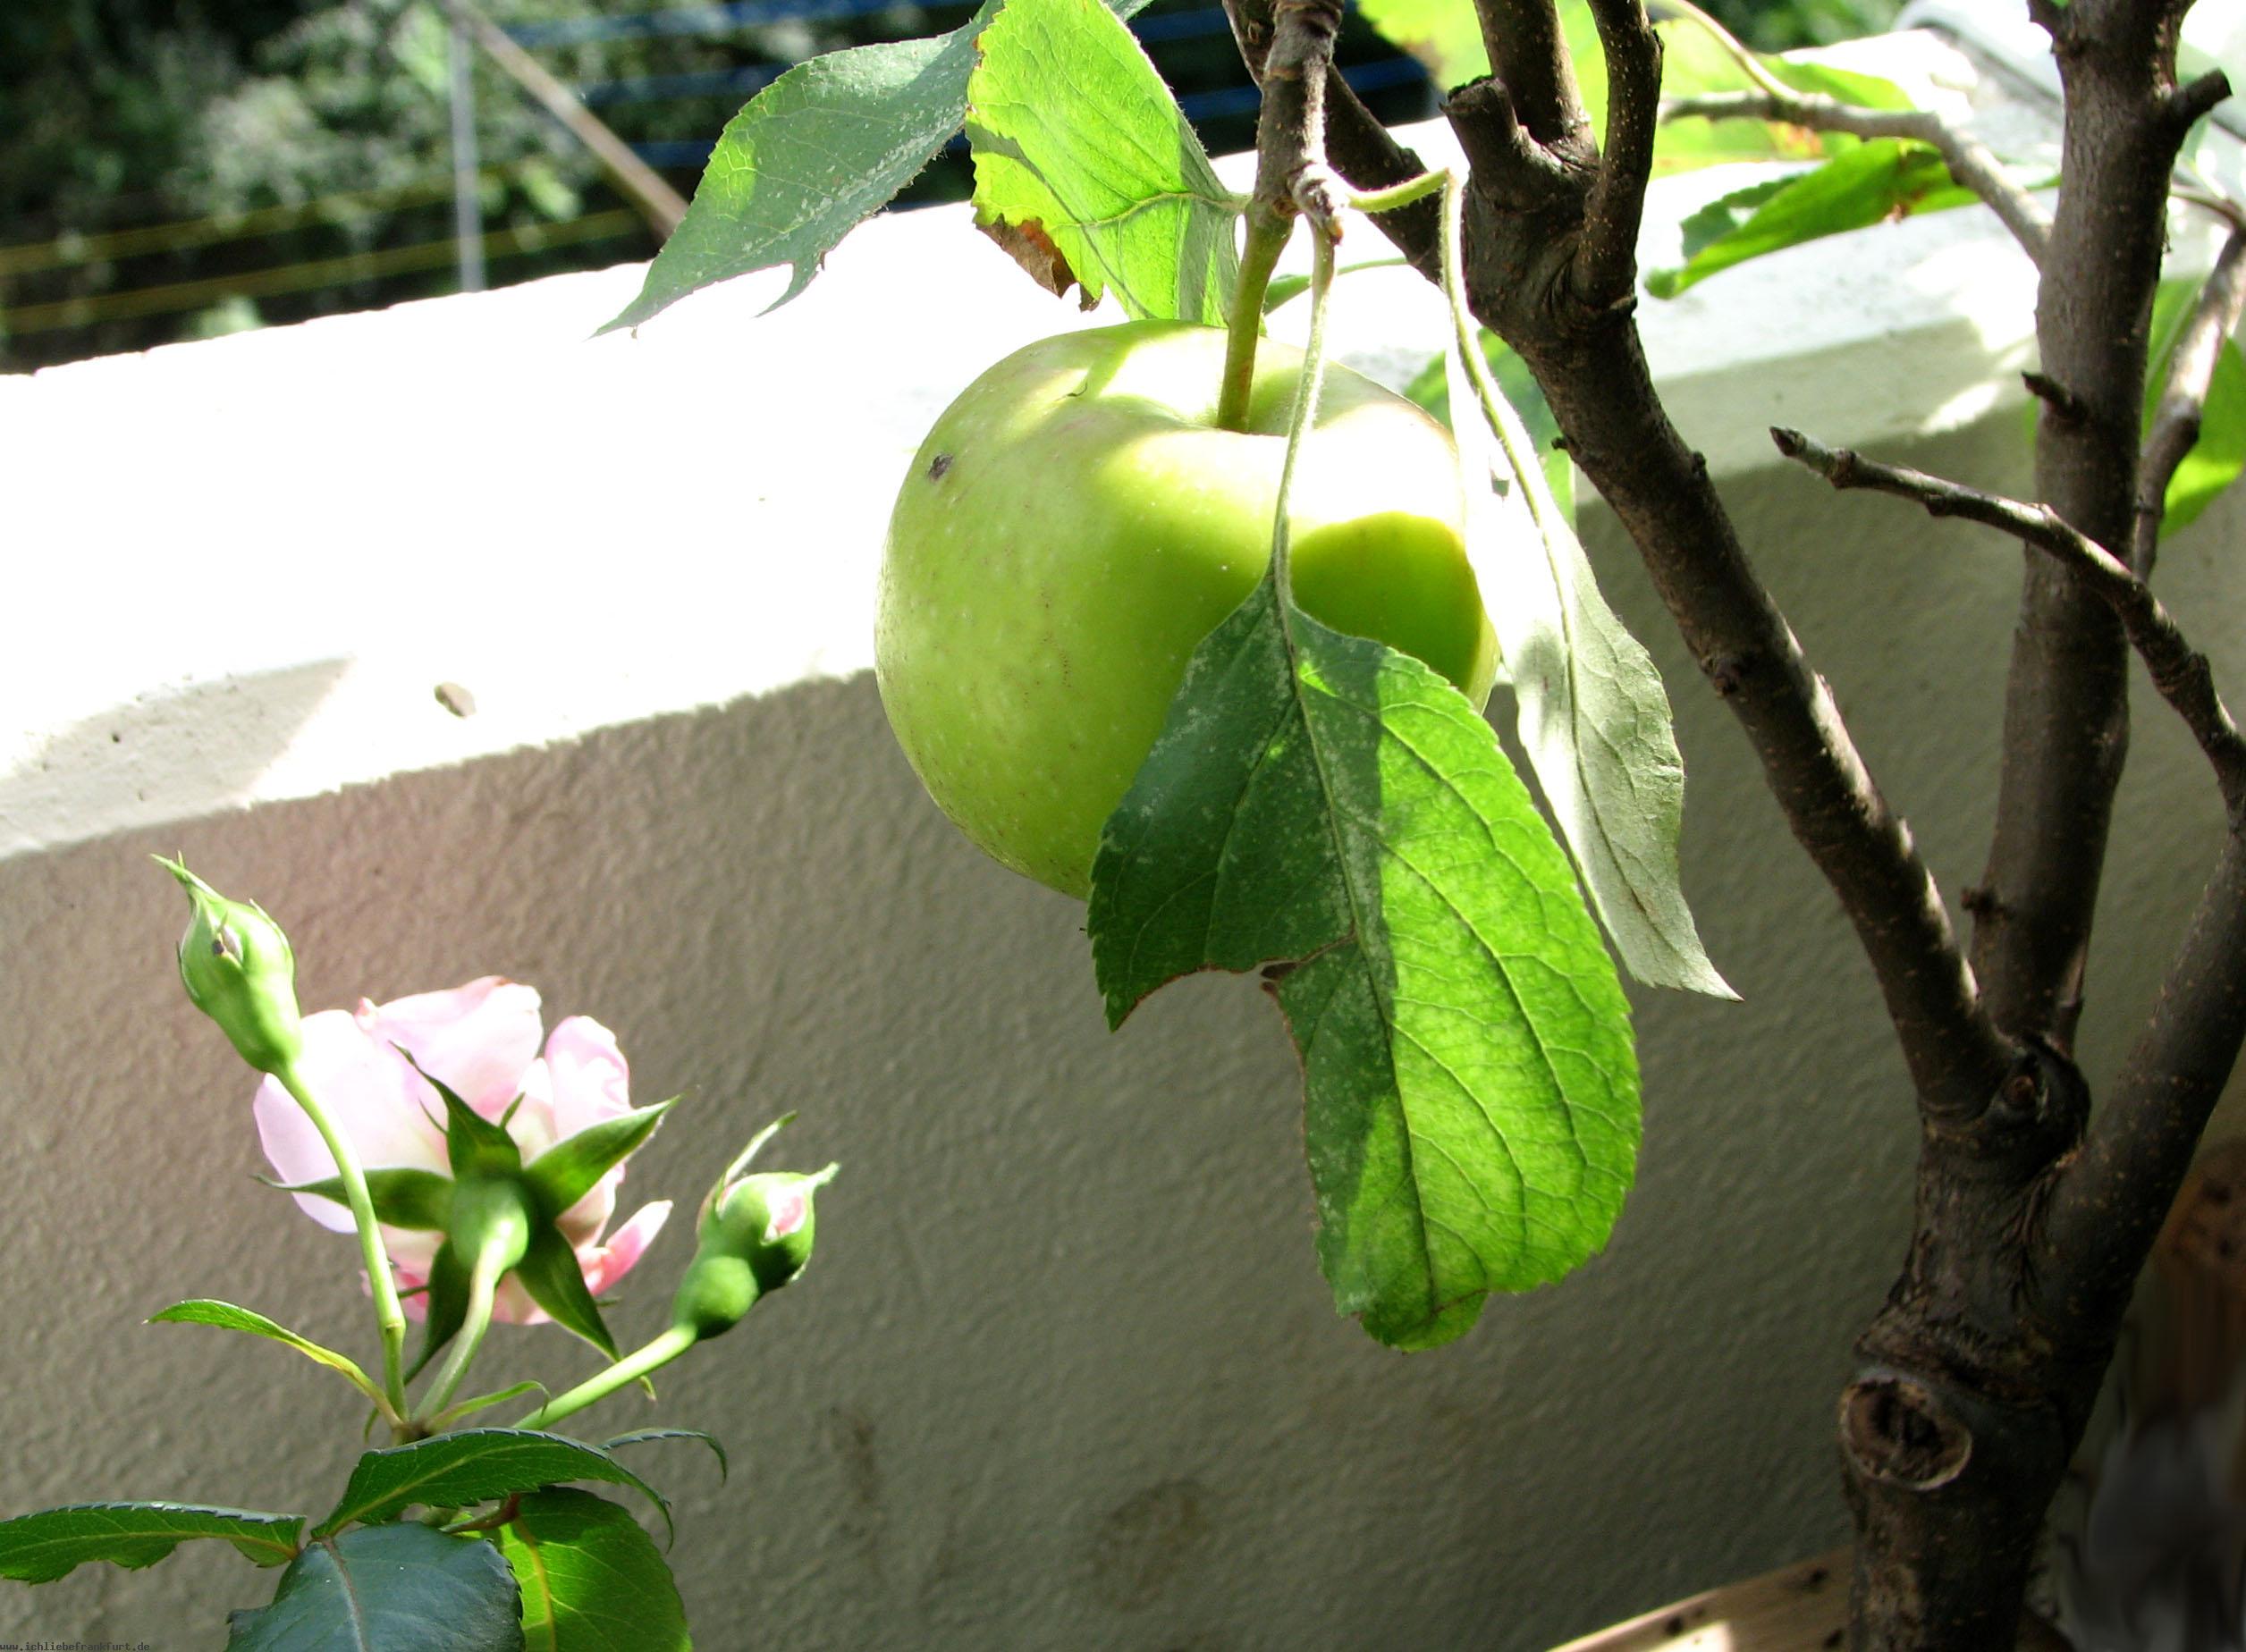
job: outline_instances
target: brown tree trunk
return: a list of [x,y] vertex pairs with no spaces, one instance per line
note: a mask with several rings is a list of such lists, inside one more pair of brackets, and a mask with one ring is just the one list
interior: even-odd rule
[[[1837,893],[1876,974],[1912,1077],[1921,1139],[1912,1244],[1887,1304],[1864,1334],[1837,1412],[1848,1498],[1858,1527],[1850,1635],[1863,1652],[2009,1652],[2046,1511],[2066,1471],[2111,1356],[2130,1292],[2246,1034],[2246,747],[2180,634],[2148,650],[2149,597],[2127,574],[2137,515],[2147,319],[2163,249],[2168,171],[2190,122],[2228,92],[2219,75],[2179,88],[2173,72],[2182,0],[2029,0],[2054,39],[2068,95],[2063,190],[2041,259],[2039,490],[2059,520],[2119,559],[2122,598],[2049,551],[2030,550],[2007,700],[1997,825],[1985,882],[1965,898],[1977,921],[1971,966],[1911,836],[1862,763],[1831,696],[1752,568],[1702,464],[1666,418],[1634,329],[1634,243],[1657,117],[1661,52],[1640,0],[1591,0],[1609,66],[1609,104],[1603,144],[1585,130],[1552,0],[1477,0],[1494,73],[1452,94],[1445,105],[1471,164],[1465,252],[1470,308],[1533,368],[1577,462],[1630,534],[1702,672],[1735,713],[1797,838]],[[2233,830],[2145,1030],[2097,1111],[2071,1056],[2099,872],[2127,738],[2127,648],[2134,642],[2215,763]],[[1333,82],[1331,158],[1361,188],[1396,184],[1419,167]],[[1431,274],[1433,227],[1422,206],[1381,221],[1413,263]],[[1270,0],[1228,0],[1252,68],[1269,33]]]

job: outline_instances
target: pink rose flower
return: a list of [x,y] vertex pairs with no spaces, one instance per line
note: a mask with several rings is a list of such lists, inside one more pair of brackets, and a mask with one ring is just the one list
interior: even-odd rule
[[[629,1110],[628,1067],[611,1032],[587,1016],[571,1016],[559,1023],[541,1045],[540,999],[535,989],[494,975],[453,989],[304,1016],[299,1071],[369,1171],[412,1167],[451,1175],[441,1100],[414,1069],[414,1064],[452,1090],[483,1118],[505,1122],[527,1164],[559,1142]],[[575,1252],[588,1291],[596,1299],[632,1268],[668,1219],[670,1201],[649,1202],[604,1239],[626,1170],[620,1161],[556,1223]],[[266,1077],[257,1093],[253,1109],[265,1152],[283,1182],[297,1185],[332,1177],[337,1169],[316,1128],[275,1078]],[[442,1233],[383,1226],[400,1290],[426,1285]],[[497,1288],[494,1319],[533,1325],[548,1319],[511,1272]],[[326,1198],[298,1193],[297,1203],[315,1221],[336,1233],[354,1231],[349,1209]],[[418,1293],[403,1301],[410,1318],[423,1318],[426,1301]]]

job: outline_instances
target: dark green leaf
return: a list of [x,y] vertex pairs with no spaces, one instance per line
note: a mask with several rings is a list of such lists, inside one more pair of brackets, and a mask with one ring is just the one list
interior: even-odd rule
[[1289,963],[1276,989],[1305,1069],[1307,1149],[1321,1221],[1318,1248],[1338,1308],[1396,1346],[1429,1347],[1463,1333],[1489,1294],[1554,1280],[1604,1244],[1632,1175],[1639,1131],[1637,1074],[1625,999],[1566,861],[1481,716],[1433,671],[1372,641],[1343,636],[1281,605],[1269,577],[1194,654],[1163,731],[1102,835],[1086,923],[1111,1024],[1163,982],[1196,970]]
[[1216,176],[1190,124],[1137,41],[1101,0],[1009,0],[976,42],[980,59],[968,81],[966,126],[975,155],[976,220],[1056,294],[1079,282],[1086,307],[1111,289],[1130,316],[1222,324],[1237,276],[1234,236],[1237,202]]
[[714,1436],[702,1430],[678,1429],[648,1429],[625,1433],[604,1442],[604,1449],[612,1451],[624,1446],[676,1439],[694,1439],[705,1445],[717,1458],[722,1480],[730,1474],[730,1466],[723,1446]]
[[163,1502],[113,1502],[57,1507],[0,1521],[0,1576],[31,1584],[62,1578],[80,1564],[104,1561],[129,1570],[148,1567],[166,1558],[180,1541],[212,1538],[228,1542],[258,1566],[278,1565],[296,1556],[304,1517]]
[[538,1307],[558,1323],[614,1361],[618,1356],[617,1346],[585,1281],[581,1265],[570,1244],[554,1226],[542,1224],[532,1231],[528,1250],[515,1268],[515,1276]]
[[342,1500],[312,1533],[324,1538],[349,1523],[373,1524],[393,1520],[410,1506],[460,1507],[556,1483],[590,1479],[629,1486],[649,1497],[669,1523],[668,1504],[647,1484],[600,1447],[553,1433],[506,1429],[461,1430],[364,1454],[355,1467]]
[[251,1311],[215,1300],[197,1299],[176,1303],[150,1317],[148,1323],[194,1323],[236,1330],[276,1341],[340,1373],[380,1409],[385,1404],[384,1395],[361,1369],[348,1357],[314,1343]]
[[[2161,535],[2164,540],[2190,524],[2238,477],[2246,464],[2246,359],[2234,341],[2225,341],[2207,392],[2198,439],[2171,477],[2165,497]],[[2178,337],[2197,304],[2205,280],[2203,275],[2163,280],[2157,290],[2150,333],[2145,403],[2145,427],[2149,431],[2167,383]]]
[[[389,1226],[410,1230],[437,1231],[447,1226],[453,1184],[451,1178],[440,1173],[421,1168],[389,1167],[365,1172],[370,1201],[379,1221]],[[348,1200],[341,1177],[330,1177],[317,1182],[291,1184],[267,1183],[280,1191],[321,1197],[347,1207]]]
[[314,1544],[284,1572],[270,1606],[232,1614],[228,1652],[522,1652],[521,1594],[505,1558],[487,1540],[446,1536],[418,1522],[368,1527]]
[[551,1147],[525,1167],[524,1176],[538,1202],[540,1213],[547,1221],[558,1218],[582,1199],[604,1176],[650,1138],[676,1099],[603,1120]]
[[1871,225],[1894,217],[1975,204],[1979,198],[1955,183],[1938,153],[1929,147],[1896,139],[1877,139],[1845,151],[1770,194],[1736,227],[1706,242],[1679,268],[1648,273],[1647,288],[1658,297],[1671,298],[1705,278],[1746,261],[1814,240]]
[[496,1533],[500,1545],[521,1587],[524,1640],[530,1652],[684,1652],[690,1645],[682,1604],[664,1558],[627,1510],[587,1491],[557,1488],[523,1496],[513,1520]]
[[[639,297],[602,331],[637,325],[697,290],[754,271],[789,264],[792,278],[774,308],[806,288],[823,260],[851,228],[889,202],[961,128],[978,36],[999,9],[991,0],[965,24],[943,36],[849,48],[798,63],[758,93],[727,125],[709,161],[688,213],[652,264]],[[1129,0],[1115,9],[1127,18],[1146,0]]]
[[[1482,352],[1507,399],[1521,417],[1534,444],[1546,482],[1565,515],[1572,521],[1575,515],[1574,467],[1560,444],[1562,433],[1538,384],[1524,361],[1491,332],[1477,328]],[[1446,356],[1435,356],[1406,389],[1406,396],[1448,426],[1453,423]]]
[[[1468,555],[1503,653],[1517,709],[1516,732],[1609,936],[1630,973],[1647,984],[1735,997],[1707,957],[1682,889],[1679,861],[1684,775],[1664,684],[1645,650],[1608,606],[1566,514],[1545,491],[1526,428],[1509,428],[1502,442],[1456,349],[1445,358],[1454,403],[1463,398],[1474,411],[1454,423],[1465,497]],[[1500,401],[1489,409],[1497,423],[1517,426],[1519,417]]]

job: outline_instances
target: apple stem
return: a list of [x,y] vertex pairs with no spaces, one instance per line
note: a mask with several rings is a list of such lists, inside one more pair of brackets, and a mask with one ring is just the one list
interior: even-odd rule
[[1292,607],[1289,516],[1291,488],[1301,451],[1313,420],[1325,370],[1325,331],[1329,296],[1335,268],[1337,236],[1313,223],[1310,320],[1300,379],[1289,423],[1288,441],[1275,504],[1271,566],[1283,615]]
[[1229,338],[1215,422],[1220,429],[1245,432],[1256,354],[1262,324],[1262,306],[1272,273],[1292,230],[1293,213],[1259,199],[1250,205],[1238,280],[1228,324]]
[[[1479,344],[1476,324],[1468,307],[1463,271],[1463,198],[1460,181],[1456,174],[1447,171],[1435,175],[1442,190],[1440,253],[1442,284],[1451,314],[1454,348],[1479,402],[1481,413],[1500,445],[1533,521],[1546,533],[1558,510],[1537,459],[1533,439],[1494,380]],[[1453,407],[1453,420],[1472,416],[1467,410]]]

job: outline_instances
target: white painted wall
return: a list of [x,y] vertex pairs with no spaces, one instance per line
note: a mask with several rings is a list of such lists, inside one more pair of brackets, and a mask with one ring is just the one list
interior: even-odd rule
[[[1684,868],[1711,952],[1744,1003],[1638,995],[1648,1127],[1642,1176],[1609,1252],[1561,1287],[1494,1304],[1463,1344],[1401,1359],[1334,1317],[1314,1265],[1294,1066],[1278,1019],[1245,981],[1202,980],[1165,990],[1114,1038],[1103,1032],[1076,906],[984,863],[934,814],[889,738],[865,667],[871,577],[888,495],[922,426],[984,360],[1073,316],[1017,281],[948,212],[879,223],[847,243],[802,301],[757,321],[755,281],[704,296],[630,338],[581,342],[637,280],[625,269],[0,381],[15,635],[0,674],[15,742],[0,765],[0,1127],[11,1169],[0,1294],[14,1337],[0,1406],[0,1513],[109,1495],[321,1510],[357,1450],[352,1396],[280,1350],[139,1319],[181,1296],[220,1295],[363,1352],[353,1249],[257,1185],[249,1083],[171,974],[184,904],[146,855],[179,850],[223,888],[263,899],[295,937],[308,1007],[509,974],[619,1029],[642,1096],[687,1095],[627,1189],[691,1201],[754,1125],[799,1108],[781,1159],[843,1161],[807,1278],[615,1419],[707,1427],[733,1449],[730,1485],[690,1446],[646,1464],[679,1501],[678,1571],[702,1646],[895,1649],[1528,1648],[1842,1539],[1829,1421],[1849,1337],[1877,1304],[1903,1243],[1912,1133],[1904,1078],[1845,924],[1786,835],[1736,729],[1690,668],[1609,518],[1585,513],[1601,578],[1669,676],[1691,780]],[[1987,299],[2023,290],[2007,246],[1964,215],[1909,223],[1728,275],[1646,318],[1687,432],[1727,475],[1744,531],[1949,890],[1979,872],[2018,554],[1981,534],[1760,464],[1760,426],[1781,419],[1997,488],[2026,485],[2022,420],[2009,400],[2026,319]],[[2087,1053],[2105,1072],[2191,898],[2220,826],[2200,758],[2140,686],[2139,729],[2102,914]],[[225,1553],[188,1550],[152,1571],[0,1589],[0,1635],[218,1646],[223,1612],[270,1585]],[[2160,578],[2231,684],[2246,680],[2237,507],[2225,506],[2172,548]],[[682,1227],[628,1281],[619,1334],[651,1332],[688,1248]],[[553,1329],[499,1340],[490,1378],[583,1369]],[[1353,292],[1345,324],[1361,358],[1419,322]],[[430,695],[446,678],[476,693],[477,715],[454,719]]]

